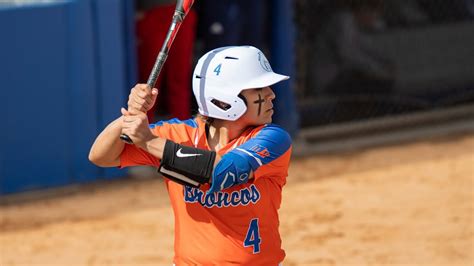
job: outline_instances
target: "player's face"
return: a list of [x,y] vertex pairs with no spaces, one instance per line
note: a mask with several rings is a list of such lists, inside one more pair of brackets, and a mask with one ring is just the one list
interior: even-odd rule
[[261,125],[273,122],[272,121],[272,116],[274,112],[273,107],[272,101],[275,99],[275,95],[273,91],[269,86],[264,88],[254,89],[250,89],[242,91],[241,93],[245,98],[247,102],[247,110],[244,115],[240,118],[250,125]]

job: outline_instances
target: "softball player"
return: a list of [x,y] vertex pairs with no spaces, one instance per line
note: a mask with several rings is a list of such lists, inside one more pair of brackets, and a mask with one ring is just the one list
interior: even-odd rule
[[[274,94],[270,86],[290,77],[274,73],[262,52],[253,46],[221,47],[209,52],[200,59],[193,74],[193,91],[199,107],[199,114],[194,118],[183,121],[174,119],[149,125],[145,112],[154,104],[157,93],[156,88],[150,91],[145,84],[134,86],[129,97],[128,110],[122,109],[123,115],[108,125],[97,138],[91,149],[89,159],[96,164],[105,167],[116,166],[153,165],[164,176],[175,217],[175,229],[174,264],[179,265],[277,265],[283,261],[285,253],[281,246],[278,211],[280,207],[282,188],[286,182],[291,150],[291,139],[288,133],[279,126],[272,124]],[[121,133],[127,134],[133,140],[134,145],[125,144],[118,139]]]

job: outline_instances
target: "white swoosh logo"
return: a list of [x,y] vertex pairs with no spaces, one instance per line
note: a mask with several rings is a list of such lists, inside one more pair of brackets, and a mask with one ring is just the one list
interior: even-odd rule
[[181,148],[177,151],[176,156],[179,157],[183,158],[185,157],[189,157],[200,156],[204,154],[186,154],[181,152],[181,149],[183,148]]

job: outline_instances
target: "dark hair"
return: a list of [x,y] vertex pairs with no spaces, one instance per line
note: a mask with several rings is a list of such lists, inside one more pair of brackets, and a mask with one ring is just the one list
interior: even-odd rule
[[199,113],[195,116],[205,122],[206,125],[210,125],[214,122],[215,118],[210,117],[203,115]]

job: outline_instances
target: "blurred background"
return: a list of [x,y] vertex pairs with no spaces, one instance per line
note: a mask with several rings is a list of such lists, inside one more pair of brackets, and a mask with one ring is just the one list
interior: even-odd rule
[[[435,127],[439,130],[449,129],[447,122],[453,122],[459,118],[471,118],[458,125],[472,124],[472,106],[474,94],[474,71],[472,64],[474,57],[474,37],[468,33],[474,31],[474,1],[466,0],[443,1],[439,0],[360,0],[308,1],[302,0],[294,2],[295,12],[294,20],[297,31],[295,45],[296,84],[294,89],[300,118],[300,131],[306,138],[315,139],[333,138],[340,135],[355,138],[361,134],[378,138],[383,134],[379,131],[392,132],[409,128],[411,136],[428,133],[421,128]],[[387,135],[382,142],[393,139]]]
[[[293,137],[293,153],[280,211],[280,230],[285,251],[285,265],[460,265],[474,265],[474,0],[196,0],[175,40],[157,85],[160,90],[158,107],[148,113],[150,121],[177,117],[183,120],[197,112],[191,89],[191,72],[198,58],[212,48],[228,45],[255,45],[265,52],[275,72],[291,75],[291,79],[272,87],[276,94],[274,121],[287,129]],[[171,0],[0,0],[0,95],[6,115],[0,129],[0,265],[172,265],[174,219],[162,178],[151,168],[109,169],[96,167],[88,161],[89,150],[97,134],[112,120],[119,116],[132,85],[146,81],[169,26],[175,3]]]
[[[265,51],[275,71],[291,75],[291,80],[274,87],[277,96],[275,122],[284,126],[295,138],[295,157],[317,153],[351,149],[461,131],[472,132],[474,115],[474,0],[279,0],[245,1],[199,0],[195,3],[188,31],[179,33],[188,37],[189,68],[179,62],[178,69],[192,69],[197,59],[208,50],[223,45],[254,45]],[[87,155],[93,140],[108,122],[119,115],[120,106],[125,106],[129,89],[137,82],[145,82],[150,69],[143,67],[143,45],[154,30],[167,31],[172,16],[161,16],[166,23],[156,24],[145,18],[157,10],[153,2],[174,7],[174,1],[90,0],[3,0],[0,4],[0,81],[6,119],[1,128],[0,171],[0,195],[124,177],[126,170],[97,168],[87,161]],[[160,82],[164,94],[156,111],[151,115],[155,120],[174,116],[174,102],[184,102],[185,113],[196,114],[189,77],[183,86],[187,88],[180,97],[173,93],[172,82]],[[163,41],[157,41],[144,57],[153,60]],[[168,58],[167,64],[177,63],[179,59]],[[162,76],[173,76],[171,69]]]

